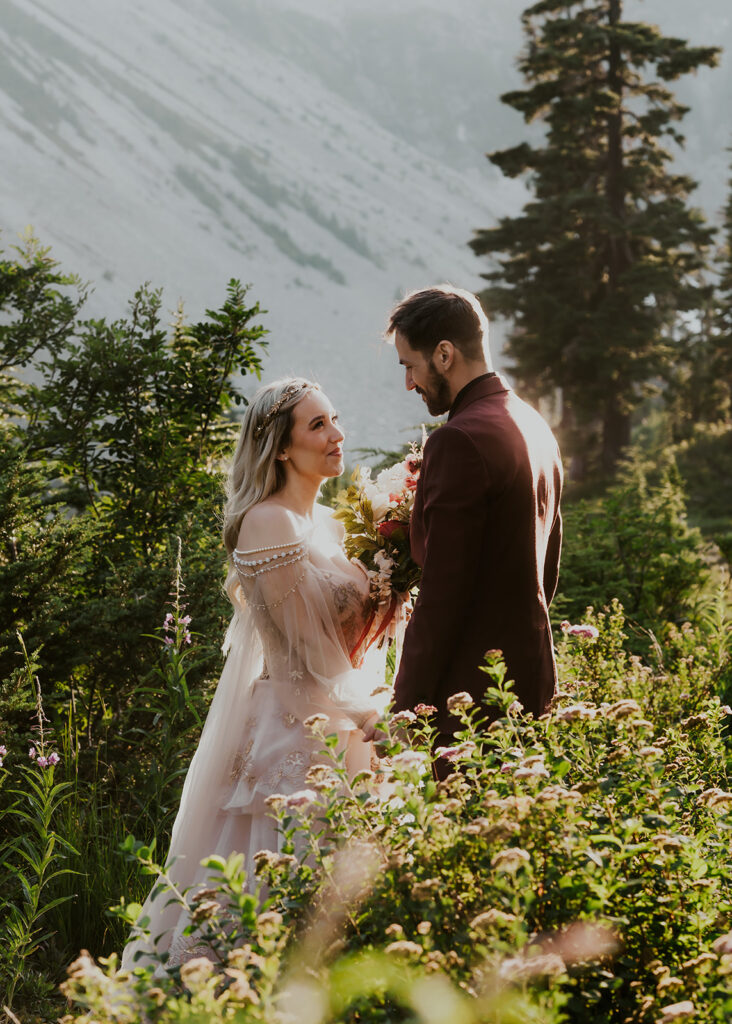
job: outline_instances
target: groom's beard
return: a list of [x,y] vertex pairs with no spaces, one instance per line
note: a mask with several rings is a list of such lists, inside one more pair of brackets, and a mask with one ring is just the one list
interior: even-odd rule
[[448,412],[452,404],[449,386],[444,376],[439,373],[431,359],[428,368],[428,381],[424,389],[418,387],[414,388],[423,398],[431,415],[436,416]]

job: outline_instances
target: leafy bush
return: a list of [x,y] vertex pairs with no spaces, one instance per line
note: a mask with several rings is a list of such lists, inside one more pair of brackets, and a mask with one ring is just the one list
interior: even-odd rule
[[[168,972],[119,972],[113,957],[102,971],[87,955],[74,964],[64,990],[79,1008],[67,1022],[113,1021],[123,999],[128,1019],[274,1021],[297,1005],[293,1019],[318,1021],[473,1020],[577,1021],[670,1020],[693,1004],[696,1021],[723,1021],[732,1007],[732,890],[728,854],[732,815],[723,736],[729,711],[709,690],[708,665],[686,661],[686,675],[669,676],[660,662],[645,663],[626,650],[621,609],[592,619],[598,638],[567,635],[560,642],[563,689],[550,713],[538,720],[522,717],[496,657],[488,661],[489,701],[503,716],[486,731],[476,731],[469,697],[456,701],[465,726],[445,755],[457,768],[444,782],[433,781],[430,718],[401,713],[388,724],[390,764],[380,779],[365,773],[349,783],[341,758],[327,739],[322,765],[312,766],[308,791],[273,801],[283,836],[282,851],[257,856],[258,900],[247,893],[241,858],[209,861],[220,891],[193,902],[195,939],[209,943],[211,960],[199,959]],[[690,645],[704,648],[705,636],[685,630],[679,640],[679,664]],[[138,848],[137,855],[151,867],[149,850]]]
[[620,467],[617,479],[603,497],[564,505],[565,536],[560,575],[560,590],[552,606],[554,620],[580,618],[587,606],[603,609],[615,598],[620,601],[630,619],[643,630],[661,631],[668,622],[679,624],[692,616],[708,573],[701,534],[687,523],[686,500],[683,485],[673,460],[669,458],[652,467],[637,453]]

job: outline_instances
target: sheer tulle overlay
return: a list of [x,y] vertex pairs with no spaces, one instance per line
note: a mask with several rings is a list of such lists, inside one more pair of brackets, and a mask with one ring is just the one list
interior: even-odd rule
[[[305,535],[256,550],[233,553],[237,574],[236,609],[224,642],[225,665],[195,754],[186,777],[179,811],[173,828],[168,858],[169,876],[180,891],[208,883],[201,859],[213,854],[243,853],[251,879],[253,854],[262,849],[278,850],[279,836],[264,800],[276,793],[287,795],[306,787],[305,776],[313,763],[323,762],[322,742],[302,723],[317,712],[329,716],[325,732],[337,733],[351,775],[370,766],[373,745],[363,742],[360,727],[374,711],[382,712],[389,694],[373,695],[384,682],[386,652],[364,642],[364,632],[377,635],[379,615],[374,615],[367,576],[359,564],[349,562],[342,548],[342,527],[319,505],[316,520]],[[180,962],[192,954],[196,939],[182,934],[190,919],[167,891],[153,896],[154,889],[143,907],[141,918],[149,918],[149,940],[134,932],[122,955],[125,969],[144,962],[151,949],[169,952],[169,963]]]

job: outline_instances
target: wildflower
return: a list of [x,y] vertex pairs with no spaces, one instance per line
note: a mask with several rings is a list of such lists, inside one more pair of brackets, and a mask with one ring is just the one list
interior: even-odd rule
[[191,643],[191,633],[187,631],[184,635],[184,641],[187,645]]
[[458,745],[450,747],[437,747],[435,753],[440,757],[452,762],[455,762],[462,758],[474,753],[477,748],[475,743],[471,741],[466,741]]
[[519,700],[514,700],[507,710],[507,715],[510,717],[515,717],[521,714],[524,709],[523,705]]
[[719,955],[732,954],[732,931],[718,937],[712,945],[713,950]]
[[209,920],[217,915],[221,909],[220,905],[216,900],[210,899],[198,902],[192,913],[191,918],[194,924],[199,925],[204,922]]
[[605,713],[606,718],[620,720],[629,717],[634,714],[640,713],[641,709],[637,702],[631,699],[621,699],[608,707]]
[[36,750],[34,746],[31,746],[29,750],[28,757],[32,760],[36,758]]
[[311,766],[306,775],[305,780],[309,785],[324,789],[331,788],[338,785],[340,780],[334,771],[331,765],[325,764],[316,764]]
[[44,768],[48,767],[49,763],[48,758],[44,756],[39,756],[37,759],[37,763],[39,767]]
[[511,873],[515,873],[521,865],[530,863],[530,856],[528,852],[518,847],[510,847],[496,853],[491,862],[494,868]]
[[644,758],[658,758],[663,756],[663,751],[660,747],[651,745],[642,747],[637,751],[638,756]]
[[430,878],[415,883],[412,888],[412,893],[415,898],[420,900],[429,898],[434,891],[440,888],[440,881],[435,878]]
[[417,715],[431,715],[437,713],[437,708],[432,705],[420,703],[415,706],[414,710]]
[[595,640],[599,636],[599,632],[597,628],[588,624],[580,624],[572,625],[566,620],[560,624],[561,631],[566,635]]
[[258,994],[251,986],[245,972],[234,968],[227,968],[223,971],[227,976],[233,979],[227,990],[227,995],[231,998],[236,999],[238,1003],[245,1005],[258,1005],[260,1001]]
[[652,841],[663,850],[679,849],[682,845],[682,841],[681,837],[664,832],[660,832],[652,837]]
[[180,622],[185,625],[189,625],[192,620],[190,615],[186,615],[180,619]]
[[424,773],[429,767],[430,760],[428,755],[424,752],[409,750],[405,750],[393,756],[391,760],[393,768],[399,769],[405,771],[416,770]]
[[720,708],[722,714],[726,716],[732,715],[732,708],[727,703]]
[[728,804],[732,803],[732,793],[724,791],[717,787],[713,787],[704,791],[697,799],[697,803],[713,808],[717,808],[724,809]]
[[4,745],[0,745],[0,757],[3,757],[7,755],[7,750],[5,746]]
[[471,928],[477,930],[482,930],[492,925],[507,925],[517,920],[516,915],[504,911],[497,908],[492,908],[477,915],[470,923]]
[[394,922],[385,929],[385,933],[387,937],[391,937],[396,938],[400,937],[404,935],[404,931],[402,925],[396,922]]
[[329,721],[329,717],[321,712],[308,717],[303,723],[304,726],[314,732],[320,731],[322,726],[326,725]]
[[508,980],[523,980],[537,976],[553,976],[566,973],[566,967],[561,957],[556,954],[540,954],[532,957],[520,956],[508,958],[501,964],[499,971],[500,976]]
[[657,992],[661,993],[670,988],[677,988],[683,986],[683,982],[680,978],[672,976],[667,976],[660,979],[657,985]]
[[283,918],[281,914],[276,911],[266,911],[258,915],[257,919],[257,923],[259,931],[266,936],[270,936],[274,934],[279,930],[283,923]]
[[206,982],[213,972],[213,964],[207,957],[197,957],[181,965],[180,970],[180,975],[182,983],[189,989],[194,990],[202,986]]
[[165,617],[163,625],[165,629],[169,628],[172,624],[174,620],[174,615],[170,612],[168,612]]
[[466,709],[473,705],[474,701],[471,695],[465,691],[461,691],[448,697],[447,702],[447,707],[449,711],[453,713],[457,711]]
[[311,789],[306,789],[296,792],[290,795],[285,798],[285,805],[287,809],[300,809],[308,806],[317,801],[317,793]]
[[264,800],[265,805],[269,807],[273,811],[277,813],[284,808],[287,797],[281,794],[272,794]]
[[59,763],[60,757],[57,752],[52,752],[48,757],[48,765],[54,766]]
[[597,713],[597,709],[586,702],[581,702],[558,710],[556,716],[559,721],[572,721],[578,719],[594,719]]
[[542,762],[536,764],[519,767],[514,773],[514,779],[545,778],[549,778],[549,773]]
[[669,1005],[661,1008],[662,1017],[658,1019],[658,1024],[670,1024],[670,1022],[694,1016],[697,1011],[692,1001],[686,1000],[681,1002]]
[[163,640],[166,645],[166,646],[170,646],[174,644],[174,640],[173,638],[169,636],[164,636]]
[[417,718],[416,714],[413,712],[406,709],[395,714],[390,718],[389,723],[390,727],[397,727],[401,725],[410,725],[416,722]]
[[416,929],[419,934],[425,936],[429,934],[432,928],[432,922],[424,920],[419,922]]
[[386,947],[384,951],[387,955],[404,956],[420,955],[424,952],[422,946],[417,943],[407,940],[398,940]]

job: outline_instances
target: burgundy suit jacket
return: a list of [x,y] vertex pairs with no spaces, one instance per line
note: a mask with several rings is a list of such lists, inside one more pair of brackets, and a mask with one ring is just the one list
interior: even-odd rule
[[446,710],[448,696],[466,690],[480,703],[489,678],[480,670],[486,650],[502,649],[517,698],[529,713],[542,714],[556,689],[556,672],[548,608],[556,589],[562,536],[560,505],[562,467],[558,446],[546,422],[534,409],[517,397],[500,375],[488,374],[472,380],[456,397],[446,423],[432,433],[426,443],[410,529],[411,554],[423,570],[419,593],[407,631],[395,687],[395,710],[410,709],[420,702],[437,706],[437,728],[447,733],[455,729],[457,722]]

